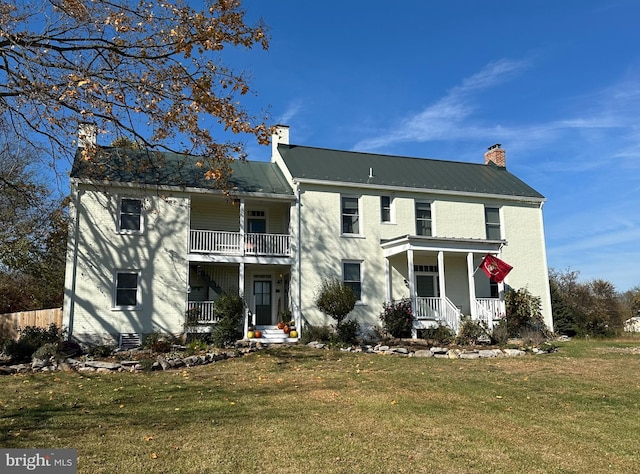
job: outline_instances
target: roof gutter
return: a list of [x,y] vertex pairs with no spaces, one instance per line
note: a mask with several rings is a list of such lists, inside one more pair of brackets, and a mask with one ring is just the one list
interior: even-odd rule
[[546,197],[525,196],[521,196],[506,194],[501,194],[478,192],[460,191],[441,189],[430,189],[405,186],[346,182],[314,179],[310,178],[294,178],[294,183],[323,185],[323,186],[346,187],[381,190],[431,194],[439,194],[453,196],[476,197],[502,199],[506,199],[520,202],[533,203],[537,204],[546,201]]

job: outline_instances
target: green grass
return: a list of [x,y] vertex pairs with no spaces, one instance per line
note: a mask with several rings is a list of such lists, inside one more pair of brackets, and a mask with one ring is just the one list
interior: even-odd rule
[[640,341],[574,341],[561,344],[560,352],[549,355],[477,360],[425,359],[335,352],[299,347],[273,349],[211,365],[180,371],[127,374],[93,374],[65,373],[4,376],[0,380],[0,446],[7,448],[77,448],[80,473],[238,473],[242,472],[335,473],[367,472],[526,473],[638,472],[640,436],[638,416],[640,408],[640,355],[628,349],[640,347]]

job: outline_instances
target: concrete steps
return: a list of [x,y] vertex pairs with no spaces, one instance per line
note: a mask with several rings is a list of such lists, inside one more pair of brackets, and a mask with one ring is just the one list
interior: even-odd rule
[[257,325],[255,329],[261,331],[263,337],[259,338],[253,338],[249,340],[256,342],[260,342],[264,344],[283,343],[294,343],[298,341],[299,337],[293,338],[289,337],[280,329],[275,326],[261,325]]

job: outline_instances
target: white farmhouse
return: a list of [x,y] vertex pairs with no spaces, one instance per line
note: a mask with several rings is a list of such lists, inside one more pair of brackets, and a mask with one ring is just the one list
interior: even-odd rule
[[[315,148],[289,144],[289,127],[277,126],[273,137],[271,161],[233,162],[228,179],[230,193],[223,193],[206,180],[196,157],[128,148],[100,147],[96,158],[86,161],[78,150],[71,177],[73,199],[65,290],[64,323],[73,338],[92,343],[118,343],[124,335],[142,335],[153,332],[180,334],[185,330],[185,313],[196,311],[199,326],[215,321],[211,303],[223,292],[241,293],[248,308],[244,332],[250,323],[267,330],[289,311],[299,327],[333,323],[314,307],[315,293],[323,278],[339,278],[354,290],[359,300],[351,316],[365,329],[378,325],[383,302],[410,297],[418,329],[444,323],[457,331],[463,314],[490,324],[504,315],[504,290],[526,288],[541,299],[544,321],[551,330],[552,320],[542,212],[543,196],[506,170],[505,152],[498,144],[486,151],[484,164],[401,157]],[[514,266],[504,282],[496,283],[476,268],[488,253]]]

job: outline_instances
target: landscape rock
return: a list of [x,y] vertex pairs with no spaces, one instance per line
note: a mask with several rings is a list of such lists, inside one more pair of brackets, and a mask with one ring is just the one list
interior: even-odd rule
[[433,352],[430,350],[418,350],[413,353],[413,357],[429,358],[434,356]]

